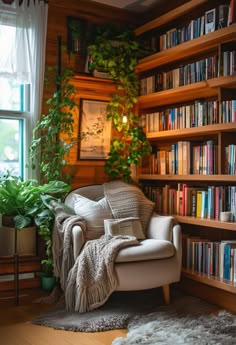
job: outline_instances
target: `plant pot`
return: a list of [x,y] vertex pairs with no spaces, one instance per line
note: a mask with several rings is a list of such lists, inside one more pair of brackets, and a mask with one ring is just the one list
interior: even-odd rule
[[[36,228],[35,226],[33,227],[28,227],[18,231],[17,234],[17,251],[19,255],[25,254],[29,254],[36,255]],[[14,255],[15,242],[15,228],[13,227],[9,227],[3,226],[1,227],[0,228],[0,256],[10,256]]]
[[56,282],[56,278],[53,276],[48,276],[46,272],[42,272],[41,275],[41,287],[44,291],[48,291],[51,292],[55,286]]

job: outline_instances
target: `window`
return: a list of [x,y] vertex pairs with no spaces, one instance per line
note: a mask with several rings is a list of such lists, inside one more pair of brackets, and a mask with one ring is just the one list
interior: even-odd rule
[[29,149],[32,137],[32,132],[41,114],[43,89],[45,58],[46,35],[47,31],[47,19],[48,7],[47,3],[41,0],[29,0],[6,2],[0,0],[0,106],[0,176],[8,170],[20,176],[24,179],[31,178],[37,178],[39,175],[38,171],[27,166]]
[[[27,133],[27,123],[28,119],[27,106],[30,102],[30,89],[29,85],[20,84],[6,74],[5,76],[0,76],[0,156],[0,176],[9,171],[13,174],[24,178],[24,169],[27,153],[25,149],[25,133]],[[5,52],[6,56],[10,54],[8,50],[9,44],[10,41],[15,39],[14,35],[15,33],[12,26],[0,25],[0,50]]]

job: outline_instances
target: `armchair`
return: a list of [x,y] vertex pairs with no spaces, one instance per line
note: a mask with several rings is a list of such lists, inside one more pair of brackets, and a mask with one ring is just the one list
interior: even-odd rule
[[[115,260],[114,266],[118,281],[116,291],[124,291],[141,290],[162,287],[164,300],[166,304],[170,304],[170,292],[169,285],[174,282],[178,282],[180,278],[182,255],[182,248],[181,229],[180,225],[176,223],[174,217],[170,216],[160,216],[153,212],[149,221],[146,233],[146,238],[140,241],[141,245],[126,247],[120,250]],[[75,261],[79,254],[86,240],[92,238],[97,231],[99,237],[103,234],[103,230],[104,219],[111,217],[110,210],[105,210],[104,205],[96,206],[104,196],[104,192],[103,185],[91,185],[72,190],[65,199],[65,204],[75,209],[75,199],[74,195],[80,195],[84,200],[91,201],[91,206],[85,202],[81,204],[81,214],[92,229],[90,237],[86,239],[85,235],[80,226],[75,225],[72,230],[73,253]],[[97,214],[100,206],[101,216]]]

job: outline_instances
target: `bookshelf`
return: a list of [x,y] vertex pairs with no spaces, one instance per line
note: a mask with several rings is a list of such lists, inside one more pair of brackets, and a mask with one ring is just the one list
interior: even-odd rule
[[[152,37],[151,41],[157,41],[156,51],[151,55],[141,59],[137,67],[137,72],[141,81],[154,76],[154,89],[150,88],[139,96],[138,105],[141,125],[146,128],[146,134],[152,146],[154,160],[147,158],[137,173],[137,177],[144,190],[149,197],[156,201],[159,212],[165,214],[174,213],[183,230],[183,242],[187,238],[197,237],[201,240],[220,243],[224,240],[236,241],[236,220],[233,215],[231,222],[223,222],[219,220],[219,211],[226,211],[227,207],[236,207],[236,180],[235,167],[229,175],[227,168],[229,164],[235,165],[235,152],[228,160],[227,151],[230,144],[235,151],[236,143],[236,114],[229,118],[226,114],[225,105],[232,101],[231,115],[236,112],[236,99],[235,95],[236,83],[235,61],[236,23],[220,27],[216,21],[214,31],[206,34],[202,32],[199,36],[180,43],[175,42],[171,47],[161,50],[161,37],[166,37],[167,33],[179,33],[183,26],[193,25],[199,18],[199,24],[205,17],[205,12],[215,8],[217,22],[220,5],[229,5],[230,1],[219,1],[191,0],[163,15],[139,27],[135,31],[140,40],[145,40],[148,36]],[[229,280],[220,278],[218,273],[210,274],[199,272],[192,268],[186,268],[183,264],[181,286],[185,290],[220,306],[235,311],[236,283],[234,276]],[[212,187],[213,191],[221,189],[225,194],[232,193],[232,200],[224,197],[225,203],[213,210],[214,216],[209,215],[202,217],[183,213],[182,206],[176,208],[179,187],[181,192],[183,185],[190,189],[197,189],[209,192],[208,188]],[[169,116],[159,114],[170,114],[173,109],[179,114],[176,110],[191,105],[196,108],[196,103],[214,102],[216,118],[200,125],[187,124],[187,120],[173,120],[174,124],[167,119],[167,125],[160,124]],[[214,166],[214,172],[208,173],[208,167],[205,161],[205,172],[194,174],[192,158],[193,146],[207,142],[213,142],[215,146],[215,152],[211,162]],[[180,67],[188,65],[196,67],[199,60],[204,61],[203,67],[211,57],[213,62],[211,66],[213,74],[199,81],[195,80],[184,85],[179,84]],[[185,159],[177,164],[185,164],[186,160],[189,165],[189,170],[183,174],[173,170],[173,157],[170,152],[173,145],[183,141],[190,142],[190,152]],[[171,70],[178,70],[177,82],[173,79],[173,85],[159,89],[156,81],[161,73],[162,84],[165,77],[171,79]],[[165,162],[166,166],[161,170],[156,168],[160,163],[159,151],[169,152]],[[158,129],[150,130],[149,125],[150,118],[155,118],[154,123],[158,122]],[[205,121],[209,111],[204,108],[203,121]],[[167,185],[167,195],[162,194]],[[216,201],[212,201],[212,207],[216,207]],[[158,205],[166,203],[166,208]],[[173,194],[169,193],[169,189],[174,190]],[[187,253],[182,253],[185,258]],[[235,202],[234,206],[229,202]],[[171,195],[174,196],[171,202]],[[205,70],[200,73],[205,74]]]

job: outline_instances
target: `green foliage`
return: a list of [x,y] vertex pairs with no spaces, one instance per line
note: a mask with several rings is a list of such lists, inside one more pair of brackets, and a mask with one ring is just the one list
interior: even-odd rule
[[[141,156],[150,154],[150,146],[142,129],[138,123],[138,117],[133,113],[134,106],[137,101],[139,92],[139,81],[135,69],[138,61],[139,49],[139,45],[132,30],[111,30],[104,25],[96,37],[95,42],[88,47],[90,56],[92,57],[92,68],[109,72],[117,87],[118,93],[113,95],[107,107],[108,113],[107,118],[112,120],[113,126],[119,134],[112,141],[108,159],[105,166],[105,171],[114,178],[121,177],[126,180],[130,180],[131,170],[131,164],[139,165],[141,161]],[[123,122],[124,115],[128,121]]]
[[33,137],[30,149],[30,164],[33,169],[39,168],[41,175],[41,179],[46,182],[54,180],[63,180],[68,183],[72,177],[71,173],[63,174],[63,169],[67,163],[66,156],[67,158],[71,148],[80,138],[74,136],[74,122],[73,111],[77,105],[74,99],[76,92],[75,87],[69,82],[74,73],[70,69],[66,69],[62,72],[60,77],[56,78],[56,67],[52,68],[48,67],[48,77],[45,79],[46,85],[51,85],[53,81],[58,87],[51,97],[46,102],[49,108],[47,114],[42,114],[42,115],[33,131]]
[[26,181],[22,181],[20,177],[12,176],[8,173],[0,178],[0,213],[10,216],[14,216],[15,227],[19,230],[30,225],[43,210],[45,210],[45,205],[40,197],[48,194],[52,195],[61,196],[66,193],[70,190],[70,186],[62,181],[51,181],[47,184],[40,185],[37,180],[31,179]]

